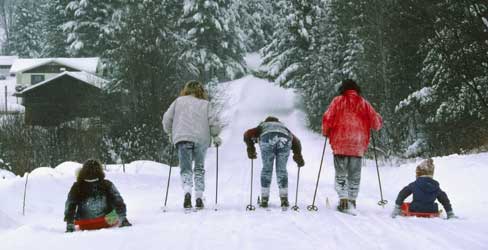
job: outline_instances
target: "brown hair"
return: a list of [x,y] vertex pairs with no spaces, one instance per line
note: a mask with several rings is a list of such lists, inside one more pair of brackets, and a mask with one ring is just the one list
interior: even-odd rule
[[81,182],[84,180],[91,180],[96,179],[103,180],[105,177],[102,164],[97,160],[95,159],[87,159],[89,160],[85,161],[77,177],[77,182]]
[[182,96],[193,95],[194,97],[205,100],[208,100],[208,95],[203,86],[201,82],[194,80],[192,80],[187,82],[182,90],[181,89],[180,96]]

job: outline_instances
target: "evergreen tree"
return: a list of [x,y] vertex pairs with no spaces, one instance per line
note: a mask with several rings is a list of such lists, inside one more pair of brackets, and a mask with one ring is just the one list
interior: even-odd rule
[[421,127],[429,152],[439,155],[460,152],[461,149],[472,149],[484,144],[488,131],[486,127],[488,116],[488,80],[487,76],[488,70],[486,56],[488,52],[486,45],[488,38],[485,25],[482,19],[488,12],[488,6],[484,1],[454,2],[445,0],[437,4],[433,10],[435,31],[423,45],[422,50],[425,56],[420,74],[422,82],[421,86],[400,104],[397,109],[402,112],[408,112],[413,109],[419,111],[423,123]]
[[39,57],[43,47],[43,27],[41,7],[42,2],[24,0],[16,6],[13,19],[13,23],[10,32],[9,48],[12,54],[22,57]]
[[43,38],[44,42],[44,46],[42,52],[42,57],[68,57],[67,47],[68,49],[67,36],[62,27],[67,21],[66,6],[70,0],[50,0],[43,6],[44,14],[43,27],[45,30]]
[[111,85],[112,95],[120,95],[118,109],[109,111],[107,115],[112,124],[110,133],[105,140],[124,161],[139,159],[167,160],[176,158],[170,157],[171,145],[163,135],[161,123],[162,114],[177,96],[177,92],[186,80],[194,77],[191,64],[181,58],[181,54],[189,48],[189,43],[178,34],[177,20],[181,16],[182,6],[177,2],[172,1],[150,0],[142,2],[135,0],[129,0],[119,27],[114,34],[114,40],[113,49],[107,52],[112,62],[117,62],[113,68],[115,78]]
[[102,56],[110,47],[111,37],[118,25],[124,5],[122,0],[106,0],[102,1],[96,0],[71,0],[66,6],[67,22],[64,22],[63,29],[68,35],[69,51],[71,55],[79,57]]
[[273,32],[273,27],[276,22],[276,17],[273,13],[273,1],[249,0],[248,1],[236,2],[237,6],[236,8],[239,14],[240,20],[240,25],[244,34],[244,41],[246,44],[247,51],[254,52],[264,47],[271,39]]
[[185,0],[183,8],[183,17],[180,23],[185,36],[192,44],[184,53],[184,57],[194,65],[199,72],[199,79],[206,83],[234,79],[244,74],[246,70],[244,65],[243,58],[245,50],[245,46],[243,42],[243,34],[238,22],[238,16],[232,0]]

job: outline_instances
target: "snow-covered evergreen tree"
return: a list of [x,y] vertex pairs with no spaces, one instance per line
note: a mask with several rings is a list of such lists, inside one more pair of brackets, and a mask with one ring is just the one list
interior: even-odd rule
[[70,0],[51,0],[47,1],[43,7],[44,11],[44,23],[43,28],[45,29],[43,38],[44,42],[44,46],[42,52],[42,57],[68,57],[68,50],[67,36],[62,27],[67,21],[66,8],[67,5]]
[[101,56],[110,46],[111,37],[119,22],[124,4],[124,0],[71,0],[66,7],[66,13],[69,20],[63,24],[64,31],[68,33],[69,52],[74,56]]
[[486,126],[488,118],[488,61],[486,56],[488,52],[486,45],[488,39],[485,25],[482,19],[488,12],[488,5],[482,1],[474,1],[467,5],[463,3],[445,1],[435,6],[434,31],[421,47],[425,56],[420,74],[422,83],[419,87],[397,106],[397,111],[404,114],[416,110],[419,114],[421,123],[419,127],[431,152],[437,155],[460,152],[460,148],[470,149],[483,144],[488,131]]
[[199,79],[206,83],[232,79],[243,75],[246,71],[243,60],[245,49],[245,45],[243,39],[244,35],[239,25],[237,12],[233,0],[185,0],[183,8],[183,17],[180,22],[181,27],[187,39],[193,44],[183,55],[187,60],[192,62],[199,71]]
[[166,139],[162,137],[161,116],[165,110],[177,96],[180,89],[187,79],[196,77],[191,64],[180,56],[189,47],[189,43],[178,33],[177,21],[183,10],[181,3],[175,1],[147,0],[143,2],[136,0],[129,0],[118,28],[114,34],[114,40],[113,49],[107,52],[113,62],[113,72],[114,80],[109,88],[122,100],[115,110],[110,110],[107,115],[113,120],[111,131],[106,140],[124,160],[139,159],[168,160],[171,146]]
[[254,52],[264,47],[270,40],[274,31],[273,28],[277,19],[273,12],[273,1],[251,0],[236,2],[237,6],[236,8],[239,14],[240,24],[245,36],[244,41],[249,52]]
[[42,10],[41,6],[42,2],[24,0],[16,6],[13,19],[13,23],[10,32],[9,45],[10,53],[22,57],[39,57],[43,47],[43,33]]

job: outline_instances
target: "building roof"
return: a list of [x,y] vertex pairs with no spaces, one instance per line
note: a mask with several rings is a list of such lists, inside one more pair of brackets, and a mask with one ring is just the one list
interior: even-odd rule
[[34,89],[47,84],[52,81],[56,79],[60,78],[64,76],[68,76],[71,77],[100,89],[104,88],[108,81],[95,75],[85,72],[73,72],[65,71],[54,77],[38,83],[34,85],[24,89],[16,94],[17,96],[21,96],[26,93]]
[[90,58],[46,58],[24,59],[16,59],[10,70],[10,73],[17,73],[26,71],[47,64],[51,63],[55,63],[69,67],[78,70],[83,71],[94,74],[96,73],[100,58],[96,57]]
[[12,65],[18,58],[17,56],[0,56],[0,65]]

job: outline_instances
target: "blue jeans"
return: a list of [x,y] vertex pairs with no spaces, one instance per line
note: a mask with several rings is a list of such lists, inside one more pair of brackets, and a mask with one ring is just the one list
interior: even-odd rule
[[[184,141],[176,143],[180,165],[180,174],[183,188],[185,193],[190,193],[191,195],[194,181],[195,183],[195,198],[202,198],[205,187],[205,173],[204,164],[206,152],[208,147],[192,142]],[[191,167],[194,160],[194,168]]]
[[281,133],[271,132],[273,133],[268,133],[261,136],[259,144],[260,145],[262,161],[263,165],[261,173],[261,192],[263,197],[269,197],[274,161],[276,160],[276,169],[277,181],[279,189],[280,197],[288,197],[288,180],[287,165],[292,143],[290,137]]

